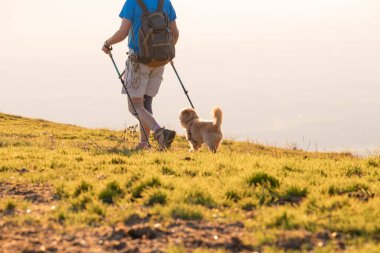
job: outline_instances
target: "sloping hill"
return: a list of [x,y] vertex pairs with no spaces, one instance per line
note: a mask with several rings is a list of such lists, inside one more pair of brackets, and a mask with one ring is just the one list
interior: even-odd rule
[[195,250],[202,252],[219,249],[228,252],[238,252],[296,250],[332,252],[345,250],[371,252],[380,251],[378,244],[380,240],[380,157],[361,159],[348,154],[318,153],[289,150],[241,142],[225,141],[220,152],[214,155],[205,149],[189,155],[187,142],[182,136],[176,139],[170,151],[160,152],[155,149],[142,152],[132,152],[128,149],[137,144],[137,134],[133,128],[120,131],[112,131],[105,129],[90,129],[9,115],[0,113],[0,252],[14,252],[26,250],[30,252],[153,252],[183,252]]

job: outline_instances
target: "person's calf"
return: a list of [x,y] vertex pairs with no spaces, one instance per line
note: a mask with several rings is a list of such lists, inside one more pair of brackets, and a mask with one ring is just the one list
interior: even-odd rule
[[140,142],[147,142],[147,143],[149,142],[149,138],[151,129],[150,128],[140,124],[139,126],[140,130]]
[[145,95],[144,98],[144,107],[149,113],[153,115],[152,105],[153,97]]
[[149,128],[153,130],[156,125],[158,125],[156,121],[152,115],[144,108],[144,98],[142,97],[132,97],[131,100],[128,100],[128,104],[129,110],[134,116],[140,120],[140,123],[144,124],[147,128]]

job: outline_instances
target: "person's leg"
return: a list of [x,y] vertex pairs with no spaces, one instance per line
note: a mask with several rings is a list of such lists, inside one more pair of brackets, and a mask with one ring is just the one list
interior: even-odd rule
[[[148,141],[147,136],[149,139],[150,129],[160,129],[160,127],[155,120],[149,111],[151,111],[147,104],[148,111],[145,109],[145,105],[144,96],[146,92],[149,80],[150,68],[144,65],[136,63],[128,59],[126,67],[126,73],[124,77],[124,81],[126,81],[127,90],[132,100],[132,104],[128,98],[128,108],[132,115],[138,116],[141,122],[140,127],[140,144],[136,147],[139,149],[146,147],[148,147]],[[122,93],[126,94],[124,87]]]
[[153,97],[151,96],[145,95],[144,98],[144,107],[149,113],[153,115],[152,105],[153,99]]
[[[142,126],[143,125],[139,125],[140,127],[140,141],[141,147],[148,146],[148,139],[147,141],[146,137],[150,138],[149,137],[151,129],[146,125]],[[144,95],[144,107],[152,116],[153,114],[152,107],[152,103],[153,97]],[[143,131],[145,131],[146,135],[145,135]]]
[[[162,80],[163,67],[157,68],[151,68],[143,64],[137,64],[137,63],[128,61],[127,66],[127,71],[126,79],[128,92],[132,100],[128,102],[129,110],[134,116],[138,116],[142,124],[141,128],[148,128],[153,130],[155,138],[159,144],[160,151],[161,150],[169,148],[175,137],[176,133],[173,131],[162,128],[160,126],[155,119],[152,114],[147,111],[144,106],[144,95],[154,97],[157,93]],[[142,139],[146,138],[143,129],[140,133]]]
[[[154,132],[161,128],[156,121],[153,116],[153,115],[148,112],[144,107],[144,98],[142,97],[131,97],[131,101],[129,101],[128,105],[130,113],[136,117],[138,116],[143,126],[150,130],[151,128]],[[146,140],[144,133],[142,131],[141,135],[143,136],[144,140]]]
[[[158,93],[162,81],[162,77],[164,72],[164,67],[159,67],[155,68],[151,68],[151,71],[149,77],[149,81],[147,86],[146,95],[151,97],[155,97]],[[170,147],[175,137],[176,133],[175,131],[170,130],[162,128],[158,129],[154,129],[154,136],[155,138],[158,142],[160,146],[160,149],[166,149]]]

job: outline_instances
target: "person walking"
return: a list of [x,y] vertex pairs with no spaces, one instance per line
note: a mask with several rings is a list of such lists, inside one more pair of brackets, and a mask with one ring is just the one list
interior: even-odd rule
[[160,150],[168,149],[175,138],[176,132],[171,130],[166,129],[159,124],[153,115],[152,105],[153,99],[158,93],[161,84],[165,66],[174,56],[174,46],[177,42],[179,37],[179,31],[176,22],[176,13],[170,0],[126,0],[119,16],[122,20],[121,25],[117,32],[111,37],[104,42],[102,49],[104,53],[110,54],[113,45],[123,41],[128,37],[129,56],[127,61],[125,74],[123,78],[127,91],[123,87],[121,92],[125,95],[128,90],[131,100],[128,99],[128,106],[129,110],[134,116],[138,115],[140,119],[140,143],[135,147],[135,151],[149,148],[149,136],[151,131],[153,131],[154,139],[158,142]]

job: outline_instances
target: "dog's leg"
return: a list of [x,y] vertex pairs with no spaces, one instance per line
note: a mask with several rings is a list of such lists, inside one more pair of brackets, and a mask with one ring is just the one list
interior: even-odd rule
[[194,149],[193,145],[191,141],[189,141],[190,147],[189,151],[188,152],[190,153],[194,151]]
[[217,140],[214,138],[207,138],[205,142],[207,146],[212,153],[216,153],[218,149],[219,145],[218,144],[218,140]]
[[215,154],[217,151],[218,150],[214,147],[209,147],[210,151]]
[[223,137],[222,135],[219,136],[214,139],[213,147],[214,151],[212,150],[215,154],[219,149],[221,145]]
[[193,151],[196,151],[201,148],[202,145],[194,142],[192,141],[190,141],[190,145],[191,145]]

